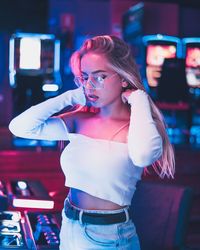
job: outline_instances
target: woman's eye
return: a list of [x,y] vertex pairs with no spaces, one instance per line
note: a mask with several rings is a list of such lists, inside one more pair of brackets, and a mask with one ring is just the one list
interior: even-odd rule
[[105,75],[100,75],[102,76],[98,76],[97,75],[96,80],[100,82],[104,80],[106,77]]
[[87,76],[82,76],[83,81],[87,81],[89,77]]

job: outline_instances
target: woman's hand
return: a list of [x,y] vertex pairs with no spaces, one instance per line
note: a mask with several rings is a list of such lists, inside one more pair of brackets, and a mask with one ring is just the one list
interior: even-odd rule
[[136,91],[132,89],[128,89],[126,90],[123,92],[122,92],[121,96],[123,103],[128,103],[128,99],[132,92]]
[[71,90],[69,90],[65,93],[68,95],[72,105],[80,104],[80,105],[84,106],[86,103],[86,99],[84,91],[82,87],[81,87]]

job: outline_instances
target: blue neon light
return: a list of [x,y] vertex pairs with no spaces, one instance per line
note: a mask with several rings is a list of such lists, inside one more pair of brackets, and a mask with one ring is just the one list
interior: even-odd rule
[[60,67],[60,41],[58,40],[55,41],[54,57],[54,69],[55,73],[57,71],[59,71]]
[[146,47],[150,42],[155,41],[161,41],[175,43],[177,44],[177,49],[176,54],[178,58],[182,57],[182,51],[181,40],[177,37],[165,35],[159,34],[155,34],[157,35],[148,35],[143,37],[143,43]]
[[200,46],[200,37],[190,37],[188,38],[184,38],[182,39],[183,51],[183,55],[186,56],[186,48],[188,44],[196,44],[194,43],[198,44],[199,42],[199,48]]
[[55,39],[55,35],[51,34],[47,34],[31,33],[15,33],[14,35],[13,33],[13,38],[20,38],[24,37],[23,38],[27,37],[31,37],[38,38],[42,40]]
[[12,38],[10,39],[9,48],[9,53],[10,51],[9,56],[9,78],[10,84],[13,88],[15,84],[15,72],[16,74],[14,67],[14,38]]

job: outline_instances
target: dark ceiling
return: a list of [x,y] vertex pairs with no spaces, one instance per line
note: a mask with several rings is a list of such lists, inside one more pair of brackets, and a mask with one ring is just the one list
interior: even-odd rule
[[200,7],[200,0],[145,0],[142,2],[152,2],[167,3],[172,3],[179,4],[181,6],[196,7]]

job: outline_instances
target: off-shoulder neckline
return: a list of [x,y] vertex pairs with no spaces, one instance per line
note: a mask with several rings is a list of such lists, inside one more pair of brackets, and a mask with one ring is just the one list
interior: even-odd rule
[[125,146],[127,146],[127,143],[125,142],[121,142],[113,140],[98,138],[94,138],[83,134],[77,133],[69,133],[69,137],[72,136],[78,136],[91,140],[95,141],[99,141],[108,143],[117,144]]

